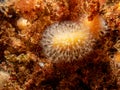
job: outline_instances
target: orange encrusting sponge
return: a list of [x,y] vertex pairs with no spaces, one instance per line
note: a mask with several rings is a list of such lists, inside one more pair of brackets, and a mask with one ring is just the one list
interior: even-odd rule
[[115,62],[120,63],[120,52],[119,52],[115,54],[114,58]]
[[96,15],[93,19],[94,20],[90,21],[86,18],[84,20],[84,24],[85,24],[87,28],[88,26],[91,33],[94,38],[98,38],[100,33],[100,31],[102,31],[106,29],[105,22],[101,16],[100,15]]

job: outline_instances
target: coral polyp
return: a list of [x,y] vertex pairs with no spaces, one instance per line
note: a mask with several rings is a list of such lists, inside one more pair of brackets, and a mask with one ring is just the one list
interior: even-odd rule
[[41,41],[44,53],[45,53],[48,58],[54,62],[60,61],[64,61],[62,60],[69,62],[69,61],[81,59],[91,51],[93,45],[92,40],[93,42],[92,36],[89,31],[89,27],[85,27],[87,26],[81,23],[69,22],[69,21],[67,22],[63,22],[54,24],[48,27],[43,34],[42,40]]
[[85,36],[87,35],[82,32],[83,31],[79,32],[75,31],[73,32],[69,32],[61,33],[58,35],[54,37],[52,41],[53,41],[53,47],[57,47],[62,49],[63,50],[67,48],[68,49],[74,49],[74,47],[72,47],[78,44],[81,45],[79,44],[83,44],[83,43],[86,39],[87,37]]

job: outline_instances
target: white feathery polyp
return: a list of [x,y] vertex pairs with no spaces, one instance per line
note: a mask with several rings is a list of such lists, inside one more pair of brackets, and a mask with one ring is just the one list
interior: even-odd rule
[[82,23],[68,22],[63,22],[59,23],[56,23],[48,27],[43,34],[41,42],[44,53],[51,61],[55,62],[64,61],[69,62],[69,61],[81,59],[89,53],[92,49],[93,43],[92,44],[93,39],[91,34],[90,33],[89,27],[87,27],[83,24]]

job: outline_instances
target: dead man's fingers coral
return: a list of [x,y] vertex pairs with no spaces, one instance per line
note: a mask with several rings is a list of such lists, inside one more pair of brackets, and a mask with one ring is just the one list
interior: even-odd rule
[[62,61],[69,62],[73,60],[76,60],[81,59],[89,53],[92,49],[94,39],[93,39],[89,29],[91,28],[87,27],[86,26],[86,25],[82,23],[80,23],[65,21],[67,22],[64,22],[56,23],[48,27],[43,34],[41,42],[43,49],[43,50],[45,54],[51,61],[56,62]]

